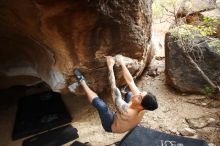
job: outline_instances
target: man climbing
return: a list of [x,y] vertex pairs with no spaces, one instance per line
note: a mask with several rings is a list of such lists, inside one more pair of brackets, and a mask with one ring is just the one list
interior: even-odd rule
[[[113,57],[109,56],[106,57],[107,61],[107,64],[109,72],[109,80],[111,87],[111,91],[113,102],[115,105],[117,110],[115,113],[109,110],[109,109],[102,99],[100,99],[96,93],[89,88],[84,77],[80,72],[78,69],[74,71],[74,75],[75,73],[77,79],[83,88],[87,95],[88,99],[93,106],[98,110],[102,125],[105,130],[105,131],[109,132],[118,133],[122,133],[127,131],[133,128],[140,123],[141,119],[142,119],[144,114],[144,110],[152,110],[150,111],[157,109],[158,106],[157,101],[154,95],[153,95],[149,92],[140,92],[136,85],[135,84],[133,79],[123,60],[123,58],[121,55],[117,55],[114,60]],[[116,60],[118,64],[120,64],[122,68],[123,76],[131,91],[131,92],[127,93],[124,101],[122,98],[120,91],[117,87],[115,81],[115,77],[113,69],[114,63],[115,65],[115,60]]]

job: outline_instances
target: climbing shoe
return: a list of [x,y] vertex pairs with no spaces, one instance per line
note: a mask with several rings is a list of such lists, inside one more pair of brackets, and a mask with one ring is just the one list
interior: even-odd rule
[[75,75],[78,82],[81,82],[79,81],[85,80],[85,78],[82,74],[79,69],[75,69],[74,74]]

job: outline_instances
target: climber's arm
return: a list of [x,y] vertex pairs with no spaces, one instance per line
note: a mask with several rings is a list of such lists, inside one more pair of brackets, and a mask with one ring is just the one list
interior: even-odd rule
[[113,68],[115,62],[113,58],[109,56],[107,56],[107,63],[109,71],[109,80],[111,87],[111,92],[113,101],[116,106],[116,107],[121,113],[126,112],[127,112],[128,106],[128,105],[122,98],[120,90],[117,87],[115,81],[115,77],[114,73]]
[[122,69],[123,76],[130,89],[134,96],[135,95],[136,95],[140,93],[139,89],[138,88],[135,84],[132,76],[126,66],[124,62],[123,57],[122,55],[117,55],[116,57],[116,61],[121,65]]

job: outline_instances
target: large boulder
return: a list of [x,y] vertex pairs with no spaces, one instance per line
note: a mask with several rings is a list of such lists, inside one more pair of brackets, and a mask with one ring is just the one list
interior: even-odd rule
[[180,5],[176,15],[178,16],[176,17],[184,17],[188,15],[192,15],[190,14],[201,12],[215,9],[217,7],[216,0],[182,0],[181,4]]
[[[180,41],[181,40],[177,38],[171,33],[167,33],[165,39],[165,66],[166,82],[173,87],[183,92],[196,93],[207,94],[211,93],[215,91],[207,80],[196,67],[197,66],[193,65],[187,57],[182,47],[184,47]],[[209,39],[201,37],[193,40],[195,47],[189,53],[190,56],[207,77],[216,85],[219,86],[220,84],[220,39],[216,38]]]
[[[2,88],[16,84],[31,84],[37,81],[44,81],[55,91],[61,92],[68,87],[68,85],[76,81],[72,74],[74,68],[79,68],[87,78],[95,91],[100,92],[109,88],[108,83],[106,63],[104,56],[109,55],[113,56],[117,54],[121,54],[127,57],[129,69],[133,76],[139,76],[145,66],[149,63],[151,51],[150,43],[151,29],[151,0],[138,0],[134,2],[131,0],[92,1],[88,0],[76,0],[72,1],[66,0],[61,1],[51,0],[23,0],[19,1],[13,0],[1,1],[0,14],[0,76]],[[119,80],[118,85],[122,85],[124,82],[121,75],[116,71],[116,78]]]

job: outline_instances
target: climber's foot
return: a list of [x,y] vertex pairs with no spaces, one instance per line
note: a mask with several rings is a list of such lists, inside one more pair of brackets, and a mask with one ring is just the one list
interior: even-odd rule
[[80,81],[85,80],[85,78],[82,74],[79,69],[75,69],[74,74],[75,75],[78,82],[82,82]]

